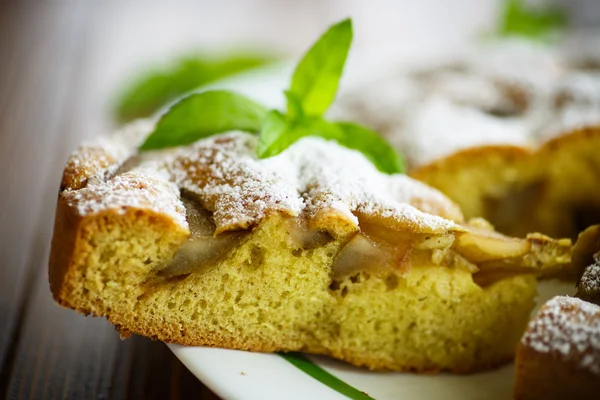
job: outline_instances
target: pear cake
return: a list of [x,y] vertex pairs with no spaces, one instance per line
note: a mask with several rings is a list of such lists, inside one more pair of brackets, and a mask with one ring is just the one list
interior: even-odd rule
[[529,318],[536,293],[536,276],[570,267],[572,242],[532,233],[522,240],[498,234],[484,219],[465,220],[459,208],[440,192],[403,174],[382,174],[359,152],[316,137],[303,138],[273,158],[256,158],[257,137],[248,133],[228,132],[173,149],[141,153],[136,149],[153,128],[149,121],[137,121],[111,136],[82,146],[72,154],[65,168],[57,208],[49,271],[51,291],[57,303],[83,313],[106,317],[124,337],[135,333],[167,342],[266,352],[298,351],[327,355],[373,369],[427,372],[446,370],[462,373],[478,371],[510,361]]

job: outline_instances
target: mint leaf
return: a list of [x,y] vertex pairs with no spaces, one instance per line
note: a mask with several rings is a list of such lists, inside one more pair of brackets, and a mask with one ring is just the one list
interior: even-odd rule
[[277,155],[301,138],[309,136],[316,136],[328,140],[334,140],[344,147],[359,151],[376,166],[379,171],[386,173],[403,173],[405,169],[404,160],[385,140],[376,133],[364,127],[348,122],[329,122],[319,117],[311,117],[291,122],[278,111],[274,110],[267,115],[259,137],[258,150],[258,158],[265,158]]
[[[352,23],[350,19],[346,19],[330,28],[310,49],[304,56],[298,65],[293,75],[290,90],[300,102],[305,114],[312,116],[319,116],[323,114],[334,100],[352,39]],[[294,106],[288,102],[288,111]]]
[[288,113],[287,114],[288,118],[292,119],[301,119],[305,117],[305,114],[299,99],[292,91],[286,90],[284,94],[287,100]]
[[[232,130],[240,130],[259,134],[257,148],[258,158],[275,156],[303,137],[314,136],[337,141],[340,145],[359,151],[384,173],[401,173],[405,170],[403,158],[381,137],[367,128],[348,122],[331,122],[320,117],[334,99],[352,38],[352,25],[350,20],[345,20],[331,27],[306,54],[295,70],[290,90],[284,92],[287,99],[287,114],[274,110],[267,111],[264,107],[241,95],[228,91],[209,91],[187,97],[172,107],[161,117],[155,129],[139,149],[146,150],[185,145],[215,134]],[[160,87],[161,79],[157,79],[155,88]]]
[[264,107],[241,95],[233,92],[221,90],[215,90],[192,95],[183,99],[168,110],[158,122],[155,129],[141,146],[140,150],[147,150],[186,145],[206,137],[219,133],[234,130],[240,130],[255,133],[259,131],[267,111]]
[[274,58],[258,55],[246,55],[240,54],[212,60],[205,57],[194,56],[181,58],[171,67],[163,70],[157,69],[152,70],[142,75],[125,88],[118,97],[114,111],[115,117],[122,122],[152,114],[168,102],[188,92],[218,79],[272,62]]
[[550,33],[566,26],[566,16],[564,11],[558,8],[536,9],[526,7],[524,0],[505,0],[499,31],[500,36],[523,36],[535,39],[543,39]]
[[257,147],[258,157],[261,158],[266,158],[278,154],[298,139],[293,137],[293,128],[289,121],[278,110],[271,110],[264,119],[264,123],[261,129]]
[[267,116],[260,133],[258,148],[258,154],[259,158],[265,158],[275,156],[283,151],[301,138],[309,136],[316,136],[331,140],[341,140],[343,135],[343,131],[335,125],[319,117],[311,117],[295,120],[289,120],[277,110],[272,110]]
[[336,139],[340,144],[348,148],[358,150],[367,158],[382,172],[390,174],[397,173],[404,173],[406,168],[404,160],[394,148],[377,133],[366,128],[353,123],[345,122],[338,122],[337,125],[343,132],[340,139]]

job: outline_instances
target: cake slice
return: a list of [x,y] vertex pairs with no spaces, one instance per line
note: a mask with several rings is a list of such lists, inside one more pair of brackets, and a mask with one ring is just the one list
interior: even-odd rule
[[600,307],[577,298],[561,296],[557,296],[546,303],[531,321],[518,349],[516,360],[516,368],[515,399],[524,400],[581,399],[597,399],[600,392]]
[[570,240],[556,241],[536,233],[522,240],[497,234],[484,220],[465,221],[458,207],[439,192],[402,174],[383,175],[361,153],[313,136],[301,139],[273,158],[256,158],[257,136],[239,132],[224,133],[175,149],[139,153],[136,148],[152,129],[152,124],[141,120],[111,137],[80,147],[67,162],[58,201],[49,270],[51,289],[56,302],[83,313],[106,317],[124,337],[138,334],[167,342],[266,352],[297,351],[327,355],[373,369],[428,372],[446,370],[463,373],[490,368],[511,360],[534,304],[536,275],[570,266]]

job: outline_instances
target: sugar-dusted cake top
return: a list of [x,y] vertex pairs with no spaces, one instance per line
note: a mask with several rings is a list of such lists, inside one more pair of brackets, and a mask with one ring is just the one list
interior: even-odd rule
[[408,133],[401,135],[397,142],[404,151],[407,159],[411,166],[419,166],[428,164],[447,155],[463,150],[479,146],[507,145],[527,148],[533,145],[527,134],[527,126],[521,119],[506,119],[499,121],[495,118],[470,107],[458,104],[442,97],[433,97],[416,107],[415,114],[408,120],[405,128]]
[[[349,223],[358,225],[358,215],[381,217],[402,228],[417,233],[441,233],[451,230],[463,230],[456,222],[462,222],[462,216],[457,206],[439,192],[404,175],[389,175],[381,173],[359,152],[345,148],[333,142],[314,137],[301,139],[277,156],[260,160],[256,155],[257,137],[248,133],[234,132],[214,136],[186,147],[139,154],[136,149],[139,139],[152,129],[151,125],[136,123],[137,134],[133,135],[130,127],[108,139],[103,138],[76,151],[68,162],[68,180],[63,180],[63,196],[82,216],[111,209],[121,212],[127,207],[146,208],[171,216],[185,226],[185,211],[180,200],[180,189],[194,195],[213,215],[218,232],[247,228],[256,224],[269,213],[278,212],[294,215],[317,216],[321,213],[334,213]],[[109,162],[98,164],[91,158],[108,153],[117,145],[122,151]],[[78,166],[99,165],[95,170]]]
[[595,374],[600,375],[600,307],[577,298],[564,296],[558,296],[545,303],[536,316],[532,319],[522,340],[523,344],[541,353],[551,353],[562,360],[574,362],[582,368],[589,370]]

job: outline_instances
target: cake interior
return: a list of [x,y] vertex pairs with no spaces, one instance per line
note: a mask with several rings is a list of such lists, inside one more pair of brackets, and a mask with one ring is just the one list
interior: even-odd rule
[[[570,241],[553,241],[543,236],[515,239],[496,234],[483,221],[474,221],[465,232],[451,232],[440,235],[410,234],[358,214],[360,229],[345,229],[343,223],[333,230],[314,229],[312,219],[274,212],[249,230],[216,234],[210,213],[184,194],[185,204],[191,233],[170,227],[165,235],[167,220],[139,211],[129,210],[123,215],[108,209],[101,217],[87,220],[74,227],[80,236],[75,245],[82,261],[61,286],[70,296],[58,296],[60,302],[84,312],[107,316],[124,334],[137,333],[165,341],[194,345],[207,345],[259,351],[300,351],[329,355],[371,368],[396,370],[469,372],[495,366],[512,359],[516,344],[526,325],[536,295],[535,274],[563,267],[570,262]],[[75,221],[68,206],[59,204],[59,212],[65,213],[65,220]]]

